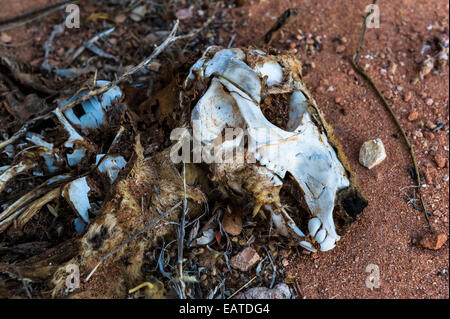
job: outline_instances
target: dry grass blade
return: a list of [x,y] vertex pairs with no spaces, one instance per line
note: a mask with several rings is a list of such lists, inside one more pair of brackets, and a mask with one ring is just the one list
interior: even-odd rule
[[52,178],[35,188],[31,191],[26,194],[12,204],[0,214],[0,223],[6,218],[18,210],[26,205],[31,201],[43,195],[48,191],[48,187],[56,180],[60,182],[68,181],[71,177],[70,173],[65,175],[60,175]]
[[[44,205],[60,196],[62,187],[58,186],[62,183],[67,181],[71,178],[70,174],[54,177],[35,188],[31,191],[27,193],[12,204],[0,214],[0,233],[9,227],[14,220],[18,219],[18,226],[21,227],[27,223]],[[49,191],[50,186],[55,188]],[[57,183],[53,181],[58,180]]]
[[53,200],[59,197],[61,193],[61,187],[57,187],[32,203],[20,214],[17,219],[18,223],[18,227],[22,227],[38,212],[39,212],[42,207]]
[[273,40],[280,32],[284,26],[291,22],[294,17],[297,16],[297,10],[292,8],[290,8],[283,12],[283,13],[277,20],[273,26],[271,28],[265,35],[263,38],[263,43],[270,45]]
[[250,285],[257,277],[258,276],[254,276],[253,278],[249,280],[246,284],[241,287],[231,295],[226,299],[231,299],[233,297],[241,291]]
[[183,203],[183,210],[181,216],[181,221],[179,225],[178,236],[178,260],[177,258],[179,280],[184,298],[185,296],[185,284],[183,280],[183,251],[184,247],[185,229],[185,222],[187,206],[186,189],[186,166],[183,162],[183,196],[184,194]]
[[[112,27],[96,35],[88,41],[87,42],[87,43],[92,44],[101,38],[108,35],[115,30],[115,27]],[[68,65],[67,66],[71,64],[76,60],[79,55],[83,53],[86,48],[83,44],[76,52],[75,50],[75,52],[68,63]]]

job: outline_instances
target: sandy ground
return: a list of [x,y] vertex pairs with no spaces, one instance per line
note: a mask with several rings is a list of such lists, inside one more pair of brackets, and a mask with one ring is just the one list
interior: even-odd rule
[[[323,49],[310,58],[299,49],[304,64],[316,64],[314,69],[307,65],[306,81],[330,123],[337,129],[342,131],[338,135],[353,168],[358,174],[362,188],[370,204],[349,232],[331,252],[303,256],[290,260],[289,271],[298,277],[298,286],[304,298],[449,298],[448,267],[449,259],[448,242],[438,251],[425,250],[413,243],[428,231],[424,216],[407,203],[414,182],[408,173],[408,167],[412,166],[407,148],[400,138],[394,123],[369,86],[358,76],[353,75],[350,60],[354,52],[361,28],[361,14],[368,1],[277,1],[276,5],[271,1],[251,2],[249,4],[246,30],[238,31],[237,42],[243,45],[250,32],[262,37],[260,30],[267,30],[272,22],[272,17],[278,17],[286,8],[295,7],[301,9],[299,15],[286,30],[283,38],[273,46],[286,48],[286,41],[296,42],[297,31],[323,37]],[[392,96],[390,101],[402,124],[413,142],[421,171],[431,171],[434,175],[423,189],[425,199],[430,210],[436,213],[431,217],[432,226],[448,235],[448,205],[449,183],[444,181],[444,175],[448,175],[448,67],[443,74],[430,76],[415,86],[409,83],[417,74],[416,61],[425,42],[437,35],[439,31],[426,29],[430,25],[448,26],[448,3],[444,1],[428,1],[424,3],[413,1],[381,1],[379,5],[381,16],[379,29],[368,29],[362,56],[362,65],[369,64],[369,72],[382,90]],[[386,147],[387,159],[371,171],[358,164],[359,149],[363,141],[380,137]],[[420,130],[420,122],[445,122],[445,131],[439,131],[433,140],[422,137],[415,137],[414,132]],[[365,282],[369,274],[365,268],[372,264],[378,266],[380,274],[380,289],[367,289]],[[380,69],[388,69],[393,62],[399,67],[391,80],[381,74]],[[435,154],[441,154],[447,161],[445,168],[438,168],[433,159]],[[344,53],[335,53],[343,36],[347,39]],[[412,122],[407,121],[408,115],[415,111],[419,112],[419,118]],[[404,96],[412,92],[412,98],[406,103]],[[426,104],[427,97],[435,102],[430,106]]]
[[[247,45],[262,37],[278,16],[287,8],[299,8],[299,14],[272,44],[275,48],[295,50],[305,65],[306,81],[327,119],[334,127],[353,168],[359,176],[361,186],[370,204],[335,249],[329,252],[294,256],[289,260],[288,272],[297,277],[297,286],[301,294],[300,298],[449,298],[449,252],[448,241],[439,251],[425,250],[415,243],[428,231],[424,216],[408,202],[414,182],[407,170],[412,166],[408,151],[394,123],[372,90],[362,78],[354,74],[350,63],[360,32],[362,20],[361,15],[369,1],[293,1],[247,1],[243,7],[223,10],[227,12],[225,19],[236,19],[235,45]],[[410,83],[417,74],[417,64],[424,59],[420,52],[425,43],[442,34],[442,28],[448,37],[448,2],[438,0],[424,1],[379,1],[381,17],[379,29],[368,29],[361,62],[386,95],[413,143],[421,172],[426,176],[423,192],[427,207],[433,214],[430,218],[433,226],[440,232],[449,233],[448,131],[449,127],[448,90],[448,66],[443,73],[430,75],[416,85]],[[386,148],[387,160],[370,171],[358,163],[359,149],[363,141],[380,137]],[[35,0],[31,1],[0,0],[1,4],[0,19],[17,15],[25,10],[58,1]],[[365,271],[369,265],[378,266],[381,287],[370,290],[365,283],[369,273]],[[308,56],[302,36],[321,37],[322,49]],[[25,61],[30,62],[36,58],[36,50],[22,47],[8,50]],[[30,36],[25,28],[8,33],[18,42],[26,40]],[[425,123],[444,123],[444,127],[430,135]],[[445,167],[439,168],[434,159],[437,154],[446,160]],[[418,112],[418,118],[412,122],[407,117],[413,112]],[[223,36],[226,43],[234,34],[224,32]],[[393,64],[397,65],[396,71],[391,73]]]

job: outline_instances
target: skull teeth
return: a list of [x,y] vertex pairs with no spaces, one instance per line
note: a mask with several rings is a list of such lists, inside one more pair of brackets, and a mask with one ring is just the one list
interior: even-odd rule
[[[320,251],[326,251],[331,249],[335,247],[336,242],[340,238],[336,238],[329,234],[326,229],[322,228],[324,226],[321,221],[319,217],[314,217],[309,220],[308,224],[308,228],[309,234],[320,246]],[[302,247],[309,250],[309,245],[301,244]],[[312,245],[311,243],[308,244]]]
[[308,228],[309,234],[313,237],[315,236],[317,232],[321,225],[321,223],[319,218],[312,218],[308,223]]
[[335,246],[335,239],[330,236],[327,236],[323,242],[321,243],[320,244],[321,251],[327,251],[334,248]]
[[316,241],[320,244],[324,241],[327,235],[327,232],[323,229],[322,229],[318,231],[315,237]]

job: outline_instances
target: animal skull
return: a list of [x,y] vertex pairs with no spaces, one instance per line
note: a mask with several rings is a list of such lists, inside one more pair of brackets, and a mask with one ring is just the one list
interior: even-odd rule
[[[199,144],[209,156],[212,149],[221,156],[237,150],[243,150],[243,161],[235,160],[210,163],[210,168],[213,173],[213,179],[230,193],[242,195],[250,198],[254,205],[254,215],[262,209],[270,213],[274,224],[281,234],[294,236],[304,248],[314,251],[318,248],[323,251],[331,250],[340,237],[335,225],[335,219],[347,225],[367,206],[367,202],[357,189],[356,181],[347,167],[345,158],[332,134],[332,128],[327,125],[314,101],[301,80],[301,64],[294,56],[283,54],[270,54],[254,49],[228,49],[212,46],[207,49],[203,55],[192,67],[185,84],[187,88],[193,85],[195,91],[204,91],[191,113],[191,123],[194,133],[194,145]],[[287,212],[288,206],[282,202],[280,191],[282,187],[294,182],[299,206],[303,204],[309,215],[309,220],[302,231]],[[277,111],[277,106],[288,109],[289,118],[284,128],[273,125],[263,113],[262,107],[269,107]],[[223,138],[223,132],[230,128],[241,129],[236,136]]]

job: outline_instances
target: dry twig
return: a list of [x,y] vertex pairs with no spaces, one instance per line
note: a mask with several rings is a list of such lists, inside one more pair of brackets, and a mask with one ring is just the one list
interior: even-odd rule
[[275,23],[271,28],[265,35],[263,38],[263,42],[268,45],[270,45],[273,40],[276,36],[281,31],[284,26],[291,22],[294,17],[297,16],[297,10],[292,8],[289,8],[279,17]]

